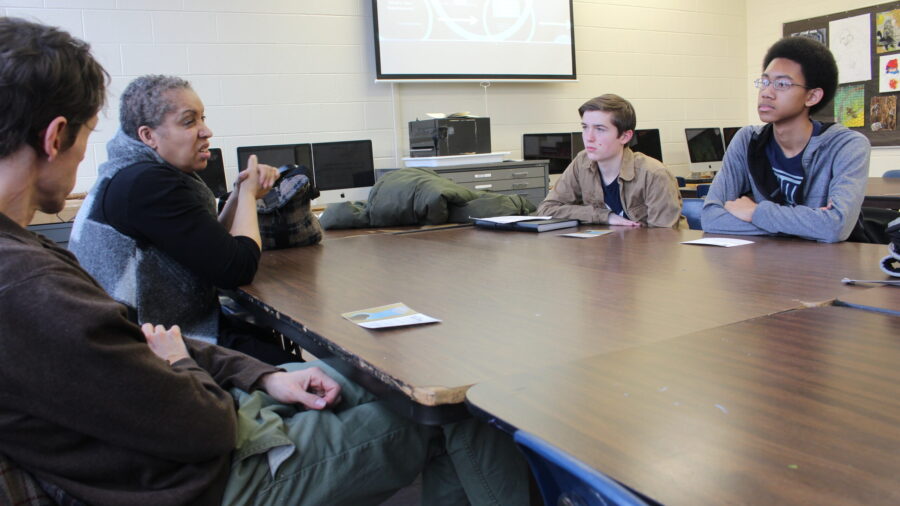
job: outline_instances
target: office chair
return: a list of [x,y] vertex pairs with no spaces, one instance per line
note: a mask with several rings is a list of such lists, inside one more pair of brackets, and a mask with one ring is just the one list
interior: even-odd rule
[[900,169],[896,169],[894,170],[890,170],[885,172],[882,176],[884,178],[900,178]]
[[681,188],[685,187],[686,183],[686,182],[685,178],[680,176],[676,176],[676,179],[678,187]]
[[697,198],[703,198],[708,194],[711,184],[699,184],[696,186]]
[[704,201],[704,198],[683,198],[683,204],[682,215],[686,217],[690,230],[702,230],[700,215]]
[[514,439],[519,448],[525,455],[540,489],[544,503],[548,505],[573,504],[588,506],[646,506],[646,503],[629,490],[598,471],[593,469],[543,440],[532,434],[519,430],[514,433]]
[[894,210],[870,207],[861,207],[859,216],[856,225],[846,241],[876,244],[889,244],[891,241],[890,237],[886,230],[889,223],[900,217],[900,212]]

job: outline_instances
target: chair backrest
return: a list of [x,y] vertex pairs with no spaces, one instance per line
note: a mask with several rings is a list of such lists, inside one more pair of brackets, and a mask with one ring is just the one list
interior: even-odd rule
[[696,186],[697,196],[698,198],[702,198],[706,196],[708,193],[711,185],[709,184],[699,184]]
[[891,240],[887,232],[888,224],[900,217],[900,212],[894,210],[869,207],[862,207],[859,215],[858,220],[847,241],[878,244],[889,244]]
[[894,170],[890,170],[886,172],[881,176],[884,178],[900,178],[900,169],[896,169]]
[[700,215],[704,201],[704,198],[683,198],[683,206],[682,213],[687,220],[690,229],[695,230],[702,230]]
[[685,187],[686,183],[686,179],[685,178],[680,176],[676,176],[676,180],[679,188],[681,188]]
[[587,506],[646,506],[645,502],[629,490],[610,478],[555,447],[535,435],[520,430],[514,433],[514,439],[528,461],[539,487],[545,504],[549,505],[568,504],[575,504]]

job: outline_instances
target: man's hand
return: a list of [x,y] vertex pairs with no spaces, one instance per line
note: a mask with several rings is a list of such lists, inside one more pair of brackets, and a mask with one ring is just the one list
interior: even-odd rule
[[260,381],[264,390],[277,401],[287,404],[299,403],[310,409],[320,410],[336,404],[340,401],[341,386],[317,367],[310,368],[289,372],[277,372],[268,374],[262,377]]
[[612,212],[608,216],[608,224],[611,225],[618,226],[637,227],[641,227],[641,223],[633,221],[627,219]]
[[170,329],[166,330],[162,325],[153,325],[149,323],[144,323],[141,328],[144,335],[150,348],[157,356],[171,364],[175,363],[179,360],[190,357],[181,334],[180,329],[177,325],[173,325]]
[[726,201],[724,205],[724,209],[739,219],[746,222],[752,222],[752,217],[758,204],[750,198],[746,196],[744,196],[732,201]]
[[246,191],[250,192],[258,199],[263,197],[269,192],[280,175],[277,168],[264,164],[258,163],[256,155],[250,155],[246,169],[238,174],[238,178],[236,184],[237,189],[247,186]]

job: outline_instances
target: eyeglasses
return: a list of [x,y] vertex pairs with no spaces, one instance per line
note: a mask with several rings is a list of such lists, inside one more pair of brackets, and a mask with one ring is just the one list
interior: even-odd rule
[[759,89],[762,90],[771,85],[777,91],[785,91],[789,89],[793,86],[797,86],[806,89],[811,89],[804,85],[792,83],[792,82],[786,79],[778,79],[773,81],[766,78],[759,78],[753,81],[754,86]]

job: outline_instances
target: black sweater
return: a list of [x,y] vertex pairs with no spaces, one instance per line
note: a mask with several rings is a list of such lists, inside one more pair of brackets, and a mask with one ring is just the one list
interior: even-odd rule
[[216,216],[210,212],[210,203],[205,200],[206,196],[194,191],[185,179],[197,177],[163,165],[139,163],[120,171],[111,178],[105,192],[97,198],[103,199],[101,207],[106,222],[120,232],[146,245],[154,246],[219,288],[232,289],[251,282],[256,272],[261,250],[252,239],[242,236],[233,237],[218,221]]

